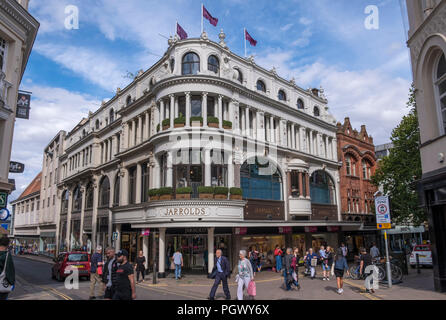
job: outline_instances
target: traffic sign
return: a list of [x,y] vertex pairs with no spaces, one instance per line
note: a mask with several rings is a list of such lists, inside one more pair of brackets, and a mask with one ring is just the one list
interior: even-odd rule
[[391,222],[390,213],[389,202],[389,198],[386,196],[380,196],[375,198],[376,217],[376,221],[377,225],[384,224],[390,224]]
[[7,205],[8,193],[3,191],[0,191],[0,209],[5,208],[6,208]]
[[0,209],[0,219],[1,221],[5,221],[9,218],[10,214],[9,210],[6,208],[2,208],[4,209]]
[[391,223],[383,223],[381,224],[377,224],[377,229],[391,229]]
[[117,240],[118,238],[118,232],[113,232],[113,235],[112,240]]

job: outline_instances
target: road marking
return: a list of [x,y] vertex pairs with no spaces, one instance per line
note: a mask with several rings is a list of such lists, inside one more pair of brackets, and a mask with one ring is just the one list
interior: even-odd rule
[[50,294],[48,292],[52,293],[58,296],[59,297],[61,297],[66,300],[73,300],[72,298],[53,288],[46,286],[41,285],[33,284],[21,277],[17,275],[16,276],[17,280],[22,283],[29,286],[34,287],[38,287],[42,289],[43,289],[46,294]]
[[346,283],[349,285],[360,289],[365,292],[361,292],[359,294],[368,298],[368,299],[375,300],[383,300],[383,298],[377,295],[373,295],[367,292],[364,291],[366,291],[366,288],[363,286],[353,283],[348,280],[344,280],[344,283]]

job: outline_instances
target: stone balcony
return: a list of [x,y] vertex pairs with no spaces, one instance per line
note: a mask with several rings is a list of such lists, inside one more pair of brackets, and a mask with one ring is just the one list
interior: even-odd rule
[[289,214],[291,215],[295,215],[302,216],[302,215],[306,216],[311,215],[311,199],[309,198],[301,197],[298,197],[294,198],[290,198],[288,199],[289,207]]

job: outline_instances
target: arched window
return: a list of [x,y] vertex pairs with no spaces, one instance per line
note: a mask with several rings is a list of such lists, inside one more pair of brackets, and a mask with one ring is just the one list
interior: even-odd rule
[[126,102],[126,106],[130,105],[132,101],[132,99],[130,95],[128,97],[127,95]]
[[90,183],[87,185],[86,192],[86,201],[85,208],[88,210],[93,208],[93,187],[92,183]]
[[104,177],[103,177],[100,184],[99,195],[99,206],[102,207],[108,207],[110,202],[110,185],[109,180],[107,176],[106,176]]
[[188,52],[183,58],[182,63],[182,74],[184,75],[197,74],[200,70],[200,60],[198,55],[192,52]]
[[170,65],[171,73],[175,72],[174,71],[175,65],[175,59],[172,57],[170,60]]
[[436,69],[435,82],[438,92],[439,101],[437,102],[439,106],[441,116],[443,133],[446,133],[446,61],[445,56],[443,53],[439,60],[438,65]]
[[279,170],[273,166],[270,167],[266,159],[262,159],[259,161],[257,157],[254,164],[248,164],[246,161],[242,166],[240,170],[241,186],[243,194],[243,198],[248,199],[254,199],[282,201],[282,179]]
[[297,106],[298,110],[303,110],[304,108],[304,101],[303,103],[302,99],[299,98],[297,101]]
[[218,58],[214,55],[210,55],[208,59],[208,70],[209,70],[217,74],[218,74],[219,70],[219,62]]
[[257,83],[257,90],[259,91],[266,92],[266,87],[264,82],[260,80],[258,80]]
[[119,206],[120,200],[120,179],[119,172],[116,178],[114,188],[113,205],[115,206]]
[[363,180],[364,179],[370,179],[371,177],[371,165],[367,160],[363,160],[362,163]]
[[96,130],[99,130],[100,126],[100,123],[98,118],[95,123],[95,126]]
[[348,155],[345,159],[346,163],[346,173],[347,175],[351,175],[352,171],[351,165],[352,167],[351,159]]
[[319,117],[320,116],[320,112],[318,107],[316,105],[313,110],[313,113],[315,117]]
[[279,90],[278,93],[278,99],[281,101],[286,101],[286,95],[284,91],[283,90]]
[[110,108],[109,115],[110,122],[111,124],[114,120],[114,112],[113,107],[111,110]]
[[[66,213],[68,210],[68,204],[69,194],[68,190],[65,190],[62,195],[62,208],[61,208],[63,213]],[[38,210],[38,207],[37,208]]]
[[329,175],[325,171],[319,170],[313,173],[310,179],[310,194],[312,203],[325,204],[336,204],[335,197],[335,186],[333,181]]
[[75,211],[80,211],[81,209],[82,193],[79,186],[77,186],[74,191],[73,194],[73,201],[72,210]]
[[243,75],[239,68],[234,68],[234,79],[238,80],[239,82],[243,84]]

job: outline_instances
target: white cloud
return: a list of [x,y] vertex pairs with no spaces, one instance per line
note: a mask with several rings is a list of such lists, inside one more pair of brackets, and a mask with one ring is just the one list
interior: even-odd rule
[[311,24],[312,22],[311,20],[305,17],[301,17],[299,20],[299,24],[300,23],[307,26]]
[[290,24],[287,24],[279,29],[281,29],[281,31],[286,31],[290,29],[293,25],[293,23],[288,23]]
[[123,87],[127,80],[122,77],[127,73],[123,64],[118,64],[118,59],[112,57],[93,48],[87,48],[64,45],[59,45],[47,43],[37,43],[34,47],[35,51],[56,62],[75,73],[109,91],[113,91],[118,87]]
[[13,144],[11,160],[21,162],[25,164],[25,172],[22,174],[10,174],[10,178],[16,179],[16,186],[17,190],[11,195],[11,201],[20,195],[23,190],[41,170],[43,158],[43,150],[51,140],[60,130],[64,130],[68,132],[84,117],[88,115],[88,110],[94,111],[99,107],[101,102],[93,97],[84,94],[73,92],[60,88],[36,86],[32,86],[28,89],[33,92],[31,104],[30,120],[17,119],[14,132]]

